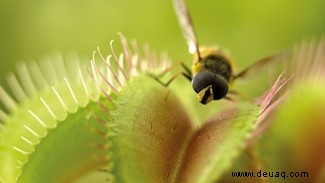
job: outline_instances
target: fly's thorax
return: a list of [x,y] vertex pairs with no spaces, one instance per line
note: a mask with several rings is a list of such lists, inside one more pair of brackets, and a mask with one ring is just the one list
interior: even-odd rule
[[198,53],[194,55],[194,62],[192,68],[192,74],[193,76],[199,72],[202,71],[207,71],[213,73],[222,77],[230,84],[232,83],[234,70],[233,72],[233,69],[234,65],[232,61],[226,52],[218,47],[200,47],[200,57],[198,57]]

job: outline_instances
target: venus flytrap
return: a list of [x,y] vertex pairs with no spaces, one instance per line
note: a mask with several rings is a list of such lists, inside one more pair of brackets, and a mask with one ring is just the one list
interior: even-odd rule
[[[1,110],[0,117],[4,123],[0,136],[0,181],[5,182],[41,183],[46,182],[106,182],[160,182],[164,183],[189,182],[201,183],[215,182],[232,166],[234,161],[242,152],[246,146],[247,141],[258,127],[255,123],[263,116],[270,105],[272,99],[283,85],[285,80],[280,80],[259,104],[250,103],[244,100],[237,100],[220,112],[215,113],[213,117],[197,124],[191,120],[194,115],[187,112],[180,101],[171,89],[163,87],[146,73],[157,74],[169,69],[169,58],[164,54],[159,61],[146,47],[144,57],[140,53],[138,46],[133,41],[131,50],[124,37],[120,34],[124,53],[116,54],[111,41],[111,56],[103,57],[98,48],[89,65],[70,64],[57,55],[51,62],[48,58],[44,67],[40,68],[38,62],[22,66],[19,70],[20,80],[13,75],[9,77],[9,82],[15,96],[14,100],[4,89],[0,88],[1,99],[7,109]],[[77,67],[65,68],[69,64]]]
[[[140,57],[136,43],[132,43],[136,52],[131,56],[123,37],[121,36],[126,56],[126,62],[123,58],[123,53],[117,56],[112,48],[112,55],[105,59],[99,54],[104,63],[105,67],[98,67],[93,56],[89,72],[80,67],[78,63],[64,63],[62,58],[49,58],[45,58],[45,63],[32,63],[28,66],[23,63],[19,66],[18,71],[22,85],[13,73],[9,77],[9,83],[18,103],[1,87],[1,99],[9,112],[8,114],[1,109],[1,119],[4,124],[1,134],[0,171],[0,180],[7,182],[69,182],[92,170],[96,170],[107,163],[109,144],[108,140],[114,133],[112,129],[115,124],[108,124],[111,120],[110,113],[119,92],[130,78],[141,72],[152,70],[156,67],[161,71],[168,66],[167,57],[161,62],[149,65],[145,59]],[[65,69],[66,65],[72,65],[76,68]],[[111,63],[111,56],[115,63]],[[154,62],[158,60],[150,60]]]

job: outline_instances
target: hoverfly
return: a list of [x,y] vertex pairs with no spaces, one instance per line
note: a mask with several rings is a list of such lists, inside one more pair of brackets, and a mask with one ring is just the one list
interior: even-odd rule
[[280,54],[267,57],[256,62],[239,73],[234,73],[234,63],[224,51],[217,47],[207,47],[199,46],[192,21],[184,0],[173,0],[174,8],[184,37],[188,45],[189,51],[194,57],[193,65],[191,71],[183,62],[181,65],[185,71],[176,75],[165,84],[156,78],[156,80],[166,86],[170,84],[172,80],[181,74],[191,81],[193,89],[197,93],[200,104],[207,104],[212,101],[227,98],[227,93],[232,93],[236,94],[237,92],[231,90],[231,88],[233,81],[244,76],[249,72],[269,62],[270,62],[283,55],[284,54]]

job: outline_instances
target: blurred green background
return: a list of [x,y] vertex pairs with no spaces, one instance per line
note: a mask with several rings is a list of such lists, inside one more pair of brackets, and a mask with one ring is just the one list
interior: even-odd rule
[[[155,1],[151,0],[68,0],[31,0],[27,1],[11,0],[0,0],[0,74],[0,84],[4,84],[5,79],[4,73],[14,69],[18,60],[23,59],[37,58],[42,55],[58,49],[64,53],[72,50],[90,57],[93,50],[99,45],[103,52],[107,53],[108,44],[111,39],[118,39],[116,32],[121,31],[128,38],[135,38],[140,43],[149,43],[151,48],[157,51],[167,51],[173,60],[186,60],[190,65],[191,57],[187,51],[187,46],[180,31],[172,6],[172,0]],[[197,32],[200,44],[219,44],[230,50],[233,57],[237,62],[240,69],[257,59],[289,47],[305,38],[322,36],[325,32],[325,10],[325,0],[298,1],[294,0],[274,0],[270,1],[252,0],[199,0],[186,0],[187,4],[190,10]]]

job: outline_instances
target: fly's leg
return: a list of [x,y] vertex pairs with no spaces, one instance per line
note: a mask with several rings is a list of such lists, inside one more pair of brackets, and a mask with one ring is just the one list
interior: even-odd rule
[[[192,75],[190,69],[182,62],[178,62],[178,63],[169,68],[164,72],[158,75],[155,75],[148,73],[148,77],[149,76],[153,78],[159,83],[165,87],[168,87],[172,82],[175,79],[179,76],[183,76],[190,81],[192,80]],[[184,73],[183,71],[176,74],[172,77],[166,82],[161,81],[161,77],[162,77],[167,73],[173,69],[173,68],[178,65],[181,65],[182,69],[183,67]]]
[[183,62],[179,62],[179,63],[185,71],[188,76],[190,76],[190,81],[192,79],[192,75],[191,71]]
[[[180,72],[176,74],[165,83],[160,80],[161,79],[153,75],[148,74],[150,75],[147,75],[151,77],[154,79],[160,84],[165,87],[167,87],[171,84],[173,80],[177,78],[179,76],[183,76],[189,80],[190,82],[192,78],[190,78],[192,77],[183,72]],[[166,102],[168,99],[169,93],[169,89],[168,89],[166,97],[164,99]]]
[[[166,71],[159,75],[155,75],[148,73],[147,75],[151,77],[157,81],[160,84],[165,87],[168,87],[177,77],[182,76],[183,76],[190,81],[192,80],[192,75],[190,70],[183,62],[179,62],[166,70]],[[176,74],[172,77],[166,82],[161,81],[161,77],[162,77],[176,66],[178,65],[181,65],[184,71],[185,72],[180,72]],[[164,100],[167,101],[168,99],[169,93],[169,89],[167,93],[167,94]]]
[[192,80],[191,76],[190,76],[187,74],[183,72],[180,72],[176,74],[172,77],[166,82],[164,84],[164,82],[160,80],[161,79],[155,76],[151,75],[148,75],[153,78],[159,83],[165,87],[167,87],[171,84],[173,80],[177,78],[179,76],[183,76],[189,80],[190,81]]

